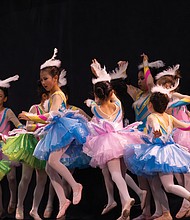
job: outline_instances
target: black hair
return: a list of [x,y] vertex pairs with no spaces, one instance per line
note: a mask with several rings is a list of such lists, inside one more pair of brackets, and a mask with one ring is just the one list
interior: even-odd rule
[[63,86],[62,85],[61,89],[65,95],[66,97],[67,95],[67,103],[70,103],[69,99],[70,95],[70,90],[68,85],[67,84]]
[[8,88],[2,87],[0,87],[0,90],[2,90],[4,94],[4,96],[8,98]]
[[40,70],[42,71],[46,71],[53,77],[57,75],[59,76],[60,74],[60,69],[58,67],[54,66],[49,66],[51,67],[46,67]]
[[152,104],[155,111],[159,113],[164,113],[166,109],[169,102],[169,98],[167,94],[164,94],[159,92],[156,92],[152,93],[150,97],[150,101]]
[[103,81],[101,82],[97,82],[94,86],[94,92],[97,97],[102,100],[106,100],[109,97],[110,93],[113,89],[111,83],[107,81]]

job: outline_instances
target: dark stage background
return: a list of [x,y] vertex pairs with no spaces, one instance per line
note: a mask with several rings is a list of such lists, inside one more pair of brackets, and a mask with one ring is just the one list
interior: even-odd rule
[[[93,58],[97,58],[101,64],[106,66],[108,71],[116,67],[117,61],[122,60],[129,60],[128,73],[128,82],[137,85],[137,66],[141,61],[140,55],[144,52],[148,55],[150,61],[161,59],[169,66],[179,63],[182,74],[181,85],[181,92],[189,94],[189,90],[190,48],[189,44],[190,34],[190,6],[188,0],[139,1],[115,0],[111,1],[105,0],[12,0],[0,0],[0,79],[4,79],[15,74],[19,74],[20,78],[18,82],[13,82],[9,90],[9,98],[7,105],[17,114],[23,110],[28,110],[31,105],[38,102],[36,90],[36,83],[39,78],[39,66],[46,60],[52,57],[54,47],[58,48],[58,58],[62,60],[62,65],[67,71],[68,83],[71,89],[70,99],[71,103],[82,108],[90,114],[89,109],[82,103],[85,99],[90,97],[92,88],[91,81],[92,74],[89,66]],[[99,169],[90,169],[76,171],[74,175],[84,186],[84,194],[81,203],[77,206],[71,206],[68,211],[68,219],[78,219],[95,220],[104,219],[114,220],[120,215],[120,206],[106,216],[101,217],[100,213],[106,201],[106,195],[103,180]],[[31,207],[33,189],[36,181],[32,181],[29,192],[25,201],[26,220],[30,218],[28,214]],[[171,211],[174,217],[180,207],[181,199],[176,196],[169,195]],[[132,123],[134,119],[133,111],[131,106],[132,100],[127,95],[126,100],[126,116]],[[137,204],[131,209],[131,216],[134,217],[140,213],[140,207],[138,204],[138,199],[134,193],[130,191],[131,195],[137,199]],[[7,181],[6,178],[2,181],[5,207],[7,205],[8,199]],[[47,192],[40,207],[40,213],[42,213],[44,208],[47,197]],[[21,168],[18,168],[18,181],[20,180]],[[55,200],[55,211],[53,219],[55,219],[57,204]],[[117,190],[116,192],[117,201],[119,202]],[[10,215],[8,219],[13,218]]]

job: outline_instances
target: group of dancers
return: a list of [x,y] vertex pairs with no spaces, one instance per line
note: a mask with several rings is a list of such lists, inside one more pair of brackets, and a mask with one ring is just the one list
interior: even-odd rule
[[[190,149],[188,142],[190,135],[190,116],[187,106],[190,102],[190,96],[181,94],[177,91],[180,83],[179,65],[166,68],[153,77],[151,73],[152,68],[163,68],[164,64],[161,60],[149,63],[147,55],[142,55],[143,63],[139,65],[138,80],[138,88],[131,85],[126,84],[128,61],[119,61],[116,69],[108,73],[95,58],[91,61],[91,70],[94,75],[92,79],[94,99],[88,99],[84,101],[91,110],[93,117],[89,116],[81,109],[69,103],[69,93],[67,85],[66,72],[61,66],[61,61],[56,58],[58,51],[55,47],[53,56],[40,66],[40,82],[38,86],[41,102],[31,106],[29,112],[22,111],[17,118],[11,109],[4,107],[4,104],[7,100],[9,83],[18,79],[18,75],[0,81],[0,137],[1,141],[0,180],[7,176],[10,193],[10,198],[7,213],[15,213],[15,219],[24,219],[24,202],[32,176],[33,170],[36,170],[36,183],[30,215],[36,220],[42,219],[37,211],[42,198],[48,176],[50,180],[48,200],[44,213],[44,218],[50,218],[53,211],[53,199],[56,193],[59,203],[59,210],[55,219],[64,219],[68,208],[71,204],[76,205],[81,201],[83,186],[74,179],[73,174],[75,168],[83,169],[90,166],[100,168],[104,178],[107,195],[107,205],[100,214],[104,215],[117,206],[114,196],[114,183],[118,190],[121,203],[121,213],[117,220],[129,220],[131,208],[135,203],[135,199],[131,197],[128,191],[128,186],[136,192],[141,202],[142,214],[134,219],[139,220],[148,220],[152,219],[161,220],[172,220],[166,192],[172,193],[185,199],[175,218],[190,217]],[[124,84],[127,92],[134,101],[133,105],[137,122],[126,125],[124,121],[124,112],[119,90],[120,83]],[[22,163],[22,173],[18,188],[18,196],[17,196],[16,167]],[[0,185],[0,215],[4,215],[4,209],[2,201],[2,191]],[[138,185],[127,172],[127,169],[137,176]],[[155,204],[155,211],[151,214],[151,195]],[[10,122],[14,123],[15,129],[10,130]],[[19,120],[26,120],[26,125],[21,124]],[[174,176],[179,183],[174,184]]]

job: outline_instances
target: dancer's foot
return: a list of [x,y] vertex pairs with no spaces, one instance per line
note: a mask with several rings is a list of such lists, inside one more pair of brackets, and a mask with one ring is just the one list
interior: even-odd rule
[[102,215],[103,215],[109,212],[118,205],[117,204],[115,201],[110,204],[107,204],[105,208],[103,210],[101,214]]
[[31,210],[29,214],[30,214],[31,217],[35,220],[42,220],[40,216],[38,215],[37,211]]
[[188,209],[183,209],[185,210],[179,210],[175,217],[178,219],[180,219],[184,217],[185,217],[188,212]]
[[141,214],[141,215],[135,218],[132,219],[135,220],[150,220],[151,218],[151,216],[148,216],[144,214]]
[[142,190],[142,193],[140,195],[141,207],[142,211],[145,206],[146,199],[147,191],[146,190]]
[[173,220],[172,216],[171,216],[170,212],[164,212],[163,215],[157,218],[154,219],[156,220]]
[[8,211],[8,214],[13,214],[15,212],[16,208],[16,203],[14,202],[9,202],[7,213]]
[[134,205],[135,201],[133,198],[130,198],[129,200],[125,205],[122,211],[122,213],[118,220],[127,220],[130,214],[130,210],[133,205]]
[[62,219],[65,215],[65,213],[67,209],[71,203],[71,201],[67,199],[66,198],[66,202],[62,205],[62,208],[61,206],[58,214],[56,217],[56,219]]
[[73,191],[73,204],[75,205],[79,203],[81,199],[82,195],[82,191],[83,187],[80,183],[78,183],[77,190]]
[[43,215],[45,219],[46,218],[50,218],[52,214],[53,210],[53,207],[46,207],[46,208]]
[[185,216],[186,217],[190,217],[190,207],[188,211]]
[[15,219],[19,220],[23,220],[24,218],[23,208],[21,209],[22,208],[17,208],[16,211]]

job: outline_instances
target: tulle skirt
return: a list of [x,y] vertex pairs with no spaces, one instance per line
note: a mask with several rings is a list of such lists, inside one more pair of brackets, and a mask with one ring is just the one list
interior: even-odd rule
[[124,154],[124,160],[128,169],[133,173],[137,175],[141,175],[146,176],[155,175],[159,172],[164,173],[186,173],[190,171],[190,153],[175,143],[171,137],[166,142],[159,138],[156,138],[151,141],[146,138],[144,140],[146,144],[129,145],[125,147]]
[[176,143],[183,146],[188,148],[190,153],[190,132],[188,131],[183,131],[179,129],[175,129],[173,133],[173,138]]
[[0,182],[6,174],[8,174],[11,169],[10,167],[11,163],[10,161],[2,160],[0,162]]
[[49,156],[51,152],[65,148],[69,145],[74,141],[75,141],[76,147],[86,142],[86,138],[89,133],[89,130],[87,125],[87,121],[82,115],[77,113],[78,112],[70,111],[65,111],[64,113],[60,112],[53,116],[50,123],[42,129],[42,131],[38,134],[43,136],[41,140],[38,143],[36,147],[34,152],[34,156],[41,160],[48,160]]
[[90,157],[83,152],[83,145],[76,145],[75,141],[73,142],[72,142],[70,146],[66,151],[62,157],[61,159],[61,163],[63,163],[69,169],[76,169],[74,168],[82,169],[87,168],[89,167],[89,163],[91,159]]
[[84,153],[91,157],[90,166],[103,168],[106,164],[109,161],[113,159],[122,157],[124,152],[124,146],[127,144],[132,144],[143,143],[142,138],[141,140],[142,133],[135,128],[133,128],[138,124],[136,123],[135,122],[134,127],[130,125],[122,129],[118,130],[115,129],[114,124],[114,123],[106,121],[101,121],[97,124],[96,124],[92,122],[90,123],[91,135],[87,137],[87,140],[83,148]]
[[12,161],[16,161],[23,162],[32,167],[36,169],[44,169],[46,164],[46,161],[42,161],[34,157],[33,154],[35,148],[38,142],[38,141],[34,135],[30,133],[25,133],[27,132],[21,134],[17,134],[13,136],[8,137],[5,144],[3,144],[2,149],[4,154]]

